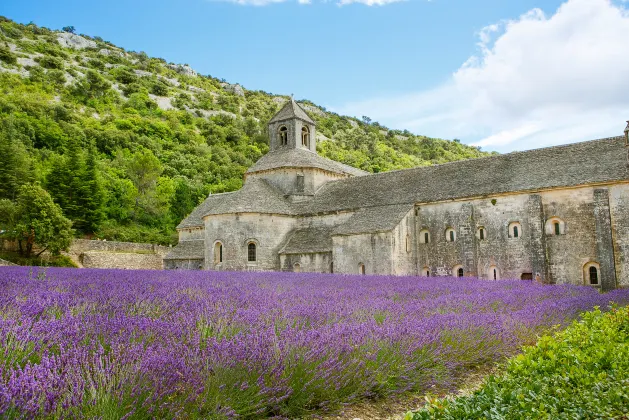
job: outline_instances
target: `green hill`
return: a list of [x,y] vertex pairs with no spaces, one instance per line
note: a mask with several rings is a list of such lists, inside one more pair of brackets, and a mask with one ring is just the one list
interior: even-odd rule
[[[171,244],[176,238],[174,227],[208,194],[235,190],[241,187],[243,172],[268,150],[267,121],[289,97],[254,91],[209,76],[199,75],[186,65],[176,65],[140,52],[127,51],[99,38],[72,34],[73,28],[54,31],[32,24],[21,25],[0,16],[0,199],[15,200],[17,189],[24,183],[38,182],[47,190],[71,220],[78,236]],[[458,142],[413,135],[407,131],[389,130],[365,117],[361,120],[334,114],[308,101],[299,101],[318,123],[318,150],[321,155],[372,172],[378,172],[478,157],[486,153]]]

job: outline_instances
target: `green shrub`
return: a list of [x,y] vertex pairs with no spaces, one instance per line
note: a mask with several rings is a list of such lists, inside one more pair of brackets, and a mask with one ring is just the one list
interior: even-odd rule
[[486,380],[480,389],[468,397],[434,400],[419,412],[407,414],[406,420],[435,419],[473,419],[477,418],[520,419],[540,418],[551,419],[627,418],[629,414],[629,306],[603,314],[599,309],[584,315],[582,322],[575,322],[572,326],[553,337],[547,336],[541,338],[536,346],[526,348],[523,354],[513,358],[507,363],[506,372],[499,376],[493,376]]
[[159,80],[157,80],[152,84],[151,89],[151,93],[158,96],[167,96],[168,94],[168,87],[163,81]]
[[6,46],[0,45],[0,61],[1,61],[7,64],[13,65],[17,64],[17,56]]
[[47,56],[41,56],[43,57],[36,58],[36,59],[43,68],[52,69],[63,69],[64,65],[62,59],[58,58],[59,57]]

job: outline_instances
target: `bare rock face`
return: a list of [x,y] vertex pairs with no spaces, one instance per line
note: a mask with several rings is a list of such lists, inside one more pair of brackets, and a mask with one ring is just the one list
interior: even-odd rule
[[166,66],[178,73],[186,76],[195,77],[197,76],[197,72],[194,71],[191,67],[187,65],[175,64],[170,64]]
[[233,93],[238,96],[245,96],[244,90],[241,85],[237,84],[233,85],[228,83],[221,83],[221,86],[225,91]]
[[99,54],[105,56],[117,56],[124,57],[124,53],[122,51],[118,51],[112,50],[106,48],[102,48],[104,49],[99,50]]
[[62,47],[70,48],[79,50],[87,48],[96,48],[97,46],[96,42],[75,34],[63,32],[57,34],[57,39],[59,43]]
[[307,111],[320,116],[325,116],[325,112],[318,108],[318,107],[306,104],[301,104],[301,107],[305,109]]
[[149,98],[155,102],[156,102],[159,108],[163,110],[171,110],[175,109],[171,102],[171,98],[158,96],[151,94],[149,94]]

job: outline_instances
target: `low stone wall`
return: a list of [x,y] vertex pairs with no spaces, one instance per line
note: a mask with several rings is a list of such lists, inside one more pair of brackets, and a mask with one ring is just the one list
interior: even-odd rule
[[128,269],[147,269],[160,270],[163,268],[162,255],[158,254],[146,253],[112,252],[88,251],[81,254],[79,258],[81,265],[85,268],[105,268]]
[[1,259],[0,260],[0,266],[14,266],[17,264],[14,264],[8,261]]
[[111,241],[106,241],[79,239],[75,239],[70,248],[69,253],[78,254],[91,251],[125,253],[150,253],[164,255],[171,249],[168,247],[152,244]]
[[154,244],[106,241],[75,239],[67,254],[81,267],[86,268],[106,268],[129,269],[163,269],[162,259],[171,248]]

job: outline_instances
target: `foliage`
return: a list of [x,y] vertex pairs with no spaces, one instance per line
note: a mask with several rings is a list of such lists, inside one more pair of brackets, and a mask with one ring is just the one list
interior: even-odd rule
[[25,266],[57,267],[77,268],[77,266],[67,255],[53,255],[45,254],[38,257],[34,256],[27,258],[18,254],[20,253],[6,252],[0,252],[0,258],[18,265]]
[[75,27],[73,26],[66,26],[62,28],[62,31],[69,33],[75,34]]
[[[244,90],[244,97],[227,90],[219,79],[208,76],[185,76],[168,67],[166,61],[140,53],[125,51],[95,36],[96,48],[74,50],[60,46],[55,32],[32,24],[22,25],[5,19],[0,22],[0,60],[16,66],[18,56],[33,58],[39,64],[19,68],[25,77],[0,70],[0,198],[15,200],[17,187],[37,180],[47,189],[74,223],[78,235],[94,235],[104,239],[130,238],[141,241],[144,234],[159,243],[170,244],[175,240],[175,226],[209,194],[236,190],[241,187],[244,172],[268,151],[267,122],[288,98],[271,95],[265,92]],[[407,131],[389,130],[366,117],[359,120],[322,111],[310,113],[317,123],[317,131],[326,137],[318,138],[318,152],[322,155],[371,172],[378,172],[483,156],[479,149],[450,141],[413,135]],[[152,173],[144,175],[137,171],[137,159],[150,159]],[[88,185],[75,192],[69,190],[85,181]],[[74,33],[72,26],[64,31]]]
[[583,319],[553,336],[543,336],[535,346],[526,348],[523,353],[508,361],[505,374],[490,377],[473,396],[432,401],[427,407],[419,412],[407,415],[407,419],[516,418],[572,419],[577,418],[627,418],[629,414],[629,306],[603,313],[598,309],[583,315]]
[[7,200],[2,200],[0,222],[9,239],[18,241],[20,254],[26,258],[30,258],[36,245],[43,249],[40,254],[45,250],[49,250],[53,255],[58,255],[60,251],[67,250],[71,243],[72,233],[71,222],[63,216],[61,209],[58,205],[54,203],[47,191],[35,184],[26,184],[19,188],[15,204]]
[[4,45],[0,45],[0,61],[10,65],[14,65],[17,64],[17,56],[11,52],[12,51],[8,48],[9,47]]
[[[338,276],[309,273],[153,272],[149,271],[36,269],[21,267],[0,268],[0,401],[0,415],[4,418],[300,418],[350,402],[385,397],[407,391],[427,391],[436,386],[456,389],[458,373],[468,367],[500,360],[517,352],[521,345],[533,343],[536,335],[573,319],[579,312],[611,302],[629,303],[629,290],[619,290],[603,295],[589,287],[562,285],[550,286],[527,282],[447,278],[435,279],[370,276],[347,276],[339,283]],[[603,346],[603,337],[574,334],[596,344],[603,361],[619,364],[609,366],[608,372],[628,364],[627,350],[613,345]],[[595,360],[583,358],[584,367],[563,357],[553,360],[553,366],[571,366],[575,375],[594,385],[596,376],[583,370],[594,367]],[[561,355],[561,347],[546,348],[547,358],[556,352]],[[625,340],[627,336],[625,311],[624,331],[613,330]],[[535,371],[534,364],[520,364],[524,370]],[[603,334],[612,343],[619,342],[615,335]],[[551,394],[547,399],[558,398],[562,394]],[[531,384],[542,380],[531,376]],[[535,395],[526,393],[523,402]]]

